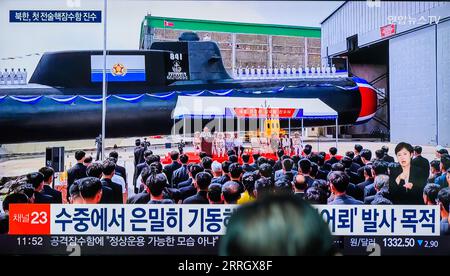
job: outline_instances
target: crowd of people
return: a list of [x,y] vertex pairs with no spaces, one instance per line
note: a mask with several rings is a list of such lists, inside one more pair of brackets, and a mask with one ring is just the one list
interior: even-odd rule
[[[264,157],[255,151],[251,156],[244,151],[241,155],[231,148],[226,151],[227,160],[221,163],[215,161],[205,152],[199,152],[201,162],[197,163],[190,162],[189,156],[174,150],[170,152],[171,163],[163,166],[160,156],[145,148],[140,141],[136,141],[133,181],[134,195],[126,198],[127,182],[127,173],[124,167],[117,165],[118,153],[114,151],[103,161],[95,161],[82,150],[75,153],[76,164],[68,170],[67,196],[65,202],[76,204],[99,203],[138,204],[242,204],[256,200],[269,194],[288,194],[313,204],[327,204],[331,205],[360,204],[382,205],[393,204],[417,204],[438,205],[440,209],[442,233],[449,233],[448,227],[450,200],[450,156],[445,148],[437,148],[436,158],[430,162],[422,156],[422,147],[400,142],[394,149],[397,162],[394,157],[390,156],[388,147],[384,146],[374,152],[358,144],[354,146],[354,150],[338,156],[338,149],[332,146],[328,152],[314,152],[312,146],[307,143],[299,154],[288,152],[281,145],[276,152],[276,160]],[[4,214],[2,221],[6,218],[10,203],[63,203],[62,193],[51,188],[54,172],[50,167],[43,167],[39,171],[28,174],[11,187],[16,187],[3,201]]]

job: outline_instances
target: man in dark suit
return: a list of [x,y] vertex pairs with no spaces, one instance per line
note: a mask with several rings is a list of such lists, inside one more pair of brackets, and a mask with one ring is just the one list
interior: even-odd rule
[[[384,175],[388,175],[388,163],[387,163],[383,161],[377,161],[370,165],[372,169],[372,176],[374,180],[377,176]],[[374,183],[371,184],[367,185],[366,185],[364,189],[364,198],[371,196],[376,194],[376,189],[375,191]],[[363,169],[365,168],[364,166]]]
[[237,204],[237,201],[240,199],[241,195],[240,187],[239,183],[238,183],[234,181],[227,181],[222,187],[222,197],[224,204]]
[[449,186],[446,179],[447,177],[448,172],[447,172],[450,168],[450,156],[446,155],[442,155],[441,158],[440,166],[442,174],[438,177],[435,180],[435,184],[440,185],[441,188],[444,188],[449,187]]
[[[90,165],[87,169],[86,173],[88,177],[94,177],[99,179],[100,180],[102,176],[103,172],[103,166],[100,162],[95,162]],[[102,185],[102,195],[99,203],[105,204],[114,203],[113,190],[109,187]]]
[[86,177],[77,181],[77,185],[79,186],[79,194],[81,195],[84,204],[96,204],[101,202],[102,195],[103,191],[101,182],[98,178],[94,177]]
[[179,154],[177,151],[172,151],[171,150],[170,155],[172,162],[171,164],[165,166],[163,170],[168,180],[170,186],[172,186],[172,176],[174,171],[178,169],[182,166],[181,163],[178,162]]
[[134,192],[137,193],[138,193],[139,189],[139,183],[137,183],[137,180],[143,168],[146,167],[150,166],[150,164],[160,160],[155,156],[154,156],[152,151],[150,150],[148,150],[144,152],[144,157],[145,161],[144,162],[139,164],[136,166],[133,178],[133,182]]
[[249,164],[250,156],[248,154],[244,154],[241,156],[243,163],[242,168],[244,171],[245,172],[252,172],[256,170],[253,166]]
[[102,185],[111,188],[113,193],[113,202],[111,203],[123,204],[122,186],[119,184],[112,182],[111,178],[112,178],[115,172],[115,165],[112,161],[108,160],[105,160],[102,164],[102,168],[103,176],[101,180]]
[[300,199],[304,199],[306,189],[308,188],[308,185],[304,176],[300,174],[298,175],[296,175],[293,182],[293,186],[294,196],[300,198]]
[[[67,191],[69,191],[71,186],[73,182],[79,179],[86,177],[86,166],[82,165],[86,155],[87,154],[83,151],[76,151],[75,154],[75,158],[77,162],[73,167],[68,170],[67,175],[68,173],[67,184]],[[69,201],[69,193],[67,193],[67,201]]]
[[258,166],[257,161],[260,156],[260,154],[258,153],[253,153],[252,155],[253,159],[253,163],[249,165],[251,166],[255,169],[253,170],[257,170],[258,168]]
[[363,149],[360,153],[360,158],[363,165],[358,169],[358,172],[357,172],[360,179],[359,183],[360,182],[364,181],[364,166],[373,164],[372,163],[371,161],[372,157],[372,152],[368,149]]
[[136,168],[137,165],[145,161],[144,156],[144,151],[145,151],[144,147],[141,147],[141,141],[140,139],[136,139],[135,141],[134,156],[134,167]]
[[282,158],[284,154],[284,150],[282,149],[278,149],[276,155],[277,153],[278,160],[276,161],[274,166],[273,167],[273,171],[277,171],[282,169]]
[[351,196],[347,195],[347,192],[349,184],[349,178],[344,172],[340,171],[334,171],[330,173],[328,178],[330,185],[331,191],[335,198],[327,204],[332,205],[361,205],[364,203],[358,200],[357,200]]
[[178,187],[178,184],[189,179],[188,168],[188,163],[189,159],[188,155],[184,154],[180,155],[179,159],[181,163],[181,166],[173,172],[171,181],[172,187]]
[[27,177],[27,182],[31,184],[33,186],[34,190],[33,195],[34,199],[34,203],[52,203],[56,200],[51,196],[44,193],[43,194],[44,180],[44,176],[42,173],[38,172],[32,172],[34,173],[27,174],[26,179]]
[[353,161],[349,156],[344,156],[340,161],[340,163],[344,166],[345,172],[349,177],[351,183],[359,183],[360,181],[360,179],[357,173],[357,168],[356,171],[353,171],[352,168],[353,165],[358,167],[359,170],[359,165],[358,165],[355,163]]
[[363,166],[365,165],[362,161],[360,154],[363,149],[363,147],[359,144],[355,144],[354,148],[354,152],[355,156],[353,159],[354,162],[361,166]]
[[385,146],[381,146],[383,147],[381,148],[384,152],[385,154],[383,158],[383,161],[390,163],[394,163],[395,161],[394,157],[393,157],[389,155],[388,156],[389,147]]
[[362,198],[364,198],[364,191],[366,187],[372,184],[373,184],[372,166],[370,165],[368,165],[363,167],[364,169],[364,176],[365,180],[362,182],[356,185],[359,192]]
[[309,187],[311,187],[314,181],[314,180],[310,175],[311,167],[311,163],[308,159],[304,158],[300,160],[298,166],[299,170],[298,173],[299,175],[303,175],[308,186]]
[[183,199],[183,204],[209,204],[209,201],[207,197],[208,188],[211,183],[211,178],[212,178],[210,174],[205,172],[201,172],[196,175],[194,185],[198,193],[194,195],[189,197],[184,200]]
[[337,151],[338,151],[336,147],[331,147],[329,150],[329,152],[330,156],[331,156],[329,160],[325,161],[326,166],[332,166],[334,164],[339,162],[339,161],[336,157]]
[[110,159],[116,164],[115,173],[115,174],[121,176],[124,180],[127,187],[127,176],[125,167],[121,166],[117,164],[119,156],[117,152],[115,151],[113,151],[109,153],[109,157],[114,159]]
[[414,149],[414,157],[411,163],[412,166],[416,166],[420,168],[422,170],[420,170],[424,177],[427,179],[429,178],[430,170],[430,164],[428,160],[421,155],[422,151],[422,147],[420,146],[415,146]]
[[203,167],[197,164],[190,164],[189,167],[189,179],[187,180],[191,181],[191,184],[178,188],[170,188],[169,190],[172,195],[173,199],[178,203],[180,200],[182,201],[191,196],[195,195],[197,191],[196,187],[195,186],[195,180],[198,173],[204,172],[204,171]]
[[222,171],[222,176],[218,177],[211,182],[214,183],[218,183],[222,185],[226,182],[231,180],[230,175],[229,168],[231,164],[231,162],[229,161],[225,161],[221,163]]
[[293,166],[293,161],[291,158],[287,158],[282,161],[282,170],[275,172],[275,186],[278,188],[289,188],[290,191],[292,188],[292,182],[297,174],[298,174],[298,172],[292,170]]
[[52,196],[54,200],[55,201],[51,203],[56,203],[61,204],[62,202],[62,194],[61,192],[54,189],[49,186],[52,184],[54,175],[54,170],[50,167],[43,167],[38,171],[44,175],[44,180],[43,193]]

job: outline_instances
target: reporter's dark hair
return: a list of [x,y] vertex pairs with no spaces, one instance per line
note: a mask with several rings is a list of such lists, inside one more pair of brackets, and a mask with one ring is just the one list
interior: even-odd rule
[[395,148],[395,154],[397,155],[399,151],[402,151],[400,150],[405,149],[412,154],[414,150],[411,144],[404,142],[400,142],[400,144],[399,142]]
[[334,253],[333,248],[333,240],[328,227],[317,211],[304,201],[292,196],[284,194],[275,194],[242,206],[236,210],[231,217],[228,225],[226,234],[222,238],[219,247],[219,255],[226,256],[266,256],[271,255],[278,256],[321,255],[331,255]]
[[359,154],[363,149],[363,147],[359,144],[355,144],[354,148]]

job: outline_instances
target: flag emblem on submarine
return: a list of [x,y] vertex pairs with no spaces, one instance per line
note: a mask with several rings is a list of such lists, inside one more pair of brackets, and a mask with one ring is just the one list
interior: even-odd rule
[[[146,80],[145,55],[108,55],[106,59],[106,78],[108,82],[145,82]],[[91,55],[91,82],[103,82],[103,66],[104,60],[102,55]]]
[[114,76],[125,76],[127,72],[127,68],[122,64],[118,63],[113,66],[111,70],[111,74]]

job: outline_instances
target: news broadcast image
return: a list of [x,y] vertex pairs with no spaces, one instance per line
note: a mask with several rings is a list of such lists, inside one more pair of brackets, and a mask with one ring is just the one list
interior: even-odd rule
[[270,256],[337,256],[450,255],[450,107],[450,2],[416,1],[166,1],[139,0],[1,0],[0,11],[0,255],[31,255],[74,256],[125,255],[176,256],[167,267],[175,272],[277,271],[280,260]]

